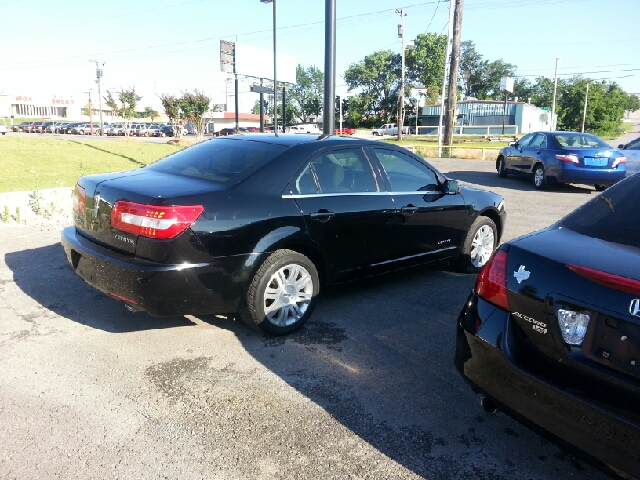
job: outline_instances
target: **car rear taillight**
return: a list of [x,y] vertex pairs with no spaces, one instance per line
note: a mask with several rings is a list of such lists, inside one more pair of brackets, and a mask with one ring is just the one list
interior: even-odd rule
[[86,215],[86,189],[77,184],[76,185],[73,191],[72,198],[72,207],[74,212],[82,215]]
[[510,310],[509,302],[507,296],[507,250],[498,250],[489,260],[482,269],[477,277],[474,289],[477,295],[483,298],[489,302],[506,310]]
[[616,275],[609,273],[571,264],[567,264],[566,267],[575,273],[589,280],[607,287],[613,289],[636,295],[640,295],[640,281],[626,277]]
[[557,160],[568,163],[574,163],[578,164],[579,163],[579,159],[577,155],[573,154],[557,154],[556,157]]
[[204,209],[202,205],[180,206],[155,206],[117,200],[111,212],[111,227],[129,233],[149,238],[168,239],[176,237],[188,228],[200,216]]
[[626,164],[626,157],[622,156],[620,156],[616,158],[612,165],[612,168],[617,168],[618,165],[622,164]]

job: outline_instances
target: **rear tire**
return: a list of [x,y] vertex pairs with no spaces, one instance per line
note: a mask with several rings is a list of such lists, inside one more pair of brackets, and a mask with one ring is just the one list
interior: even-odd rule
[[319,292],[319,277],[315,265],[305,256],[291,250],[278,250],[270,255],[259,268],[250,285],[244,300],[240,306],[239,312],[240,316],[250,327],[271,335],[277,336],[286,335],[299,329],[308,320],[315,306],[317,296]]
[[498,160],[498,165],[497,169],[499,177],[503,178],[507,177],[507,173],[505,168],[505,164],[504,157],[500,156]]
[[534,166],[533,175],[533,180],[534,188],[540,190],[546,188],[547,184],[544,168],[542,164],[539,163]]
[[457,265],[459,270],[466,273],[474,273],[479,272],[489,259],[494,252],[497,246],[498,237],[497,228],[492,219],[484,216],[478,216],[467,233]]

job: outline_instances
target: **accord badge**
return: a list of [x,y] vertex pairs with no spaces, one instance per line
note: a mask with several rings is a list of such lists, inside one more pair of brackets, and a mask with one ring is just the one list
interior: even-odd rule
[[514,276],[518,282],[519,285],[523,280],[527,280],[530,276],[530,272],[526,270],[524,265],[521,265],[518,270],[514,272]]
[[630,314],[635,316],[640,317],[640,299],[635,299],[631,301],[631,302],[629,310]]

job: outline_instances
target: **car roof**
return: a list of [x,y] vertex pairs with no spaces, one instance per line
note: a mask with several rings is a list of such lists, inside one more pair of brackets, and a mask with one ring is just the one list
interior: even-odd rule
[[292,146],[302,144],[306,144],[314,142],[321,142],[330,146],[334,146],[346,144],[369,144],[388,145],[381,142],[356,138],[331,135],[303,134],[291,134],[281,133],[277,135],[270,133],[248,133],[225,137],[226,140],[243,141],[255,141],[286,146]]

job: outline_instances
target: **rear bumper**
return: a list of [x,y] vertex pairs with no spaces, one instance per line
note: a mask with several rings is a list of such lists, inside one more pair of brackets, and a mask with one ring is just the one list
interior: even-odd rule
[[[640,426],[602,407],[558,387],[545,380],[526,371],[517,364],[512,353],[513,339],[510,330],[510,314],[471,294],[458,320],[456,340],[455,366],[477,393],[483,393],[493,398],[502,406],[504,411],[525,423],[532,423],[561,439],[577,447],[607,465],[612,466],[634,477],[640,473]],[[477,334],[471,333],[478,319],[483,323]]]
[[101,246],[78,234],[74,226],[63,229],[61,240],[67,259],[74,270],[83,280],[96,289],[114,298],[124,301],[135,310],[143,310],[154,316],[221,314],[232,313],[237,311],[240,300],[245,293],[252,276],[256,256],[251,254],[226,257],[212,258],[212,262],[193,264],[160,264],[139,259]]
[[554,172],[557,181],[563,183],[573,183],[596,184],[611,185],[625,178],[626,170],[620,169],[611,169],[593,168],[577,167],[571,164],[565,164]]

